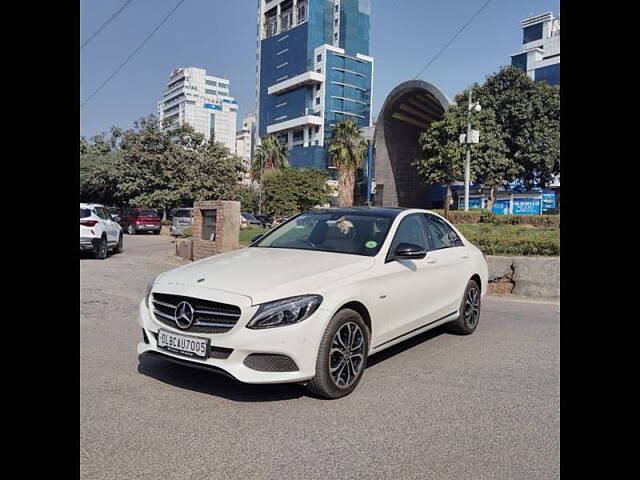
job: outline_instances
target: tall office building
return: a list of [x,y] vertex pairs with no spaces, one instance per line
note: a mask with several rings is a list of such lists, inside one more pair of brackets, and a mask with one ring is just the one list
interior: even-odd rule
[[255,113],[251,112],[244,117],[242,126],[236,133],[236,153],[243,161],[246,172],[243,174],[242,183],[247,184],[251,183],[250,169],[253,162],[255,151],[253,140],[255,133],[256,118]]
[[258,0],[258,16],[257,85],[256,98],[258,117],[258,137],[274,134],[289,147],[289,160],[292,166],[328,169],[327,146],[332,126],[343,119],[352,119],[362,126],[371,126],[371,111],[373,58],[369,56],[369,34],[370,0]]
[[535,81],[546,81],[551,85],[560,85],[560,17],[554,17],[551,12],[531,17],[522,21],[523,37],[523,43],[521,51],[511,56],[511,64],[524,71]]
[[203,133],[207,141],[211,138],[223,143],[234,154],[236,150],[236,121],[238,105],[236,101],[229,93],[229,80],[208,75],[204,69],[193,67],[173,69],[168,82],[166,90],[162,98],[158,103],[159,118],[162,123],[166,119],[174,119],[174,127],[184,123],[190,124],[197,132]]

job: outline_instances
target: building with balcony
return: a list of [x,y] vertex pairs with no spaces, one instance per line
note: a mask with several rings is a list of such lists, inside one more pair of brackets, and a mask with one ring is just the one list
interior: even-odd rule
[[232,153],[236,153],[236,120],[238,106],[236,100],[230,95],[230,84],[228,80],[210,75],[204,69],[192,67],[173,69],[167,83],[165,92],[158,104],[158,112],[161,123],[167,120],[171,121],[170,129],[185,123],[190,125],[198,132],[204,134],[206,140],[213,139],[224,144]]
[[511,56],[511,65],[523,70],[535,81],[546,81],[552,85],[560,85],[560,17],[555,17],[549,12],[544,14],[530,17],[522,21],[523,37],[522,49]]
[[369,55],[369,32],[370,0],[259,0],[257,32],[256,101],[258,120],[257,134],[260,138],[273,133],[289,148],[289,160],[292,166],[330,170],[327,152],[327,141],[330,137],[332,126],[344,119],[351,119],[363,127],[371,126],[371,111],[373,60]]

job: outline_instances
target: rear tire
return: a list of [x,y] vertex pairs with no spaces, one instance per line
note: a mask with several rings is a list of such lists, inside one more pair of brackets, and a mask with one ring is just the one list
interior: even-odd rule
[[162,232],[159,230],[155,231],[153,231],[154,236],[155,235],[158,235]]
[[94,254],[94,258],[102,260],[105,259],[107,255],[108,247],[107,240],[105,236],[103,236],[100,240],[100,242]]
[[123,251],[123,233],[120,233],[118,243],[114,249],[114,253],[122,253]]
[[461,301],[458,318],[448,324],[449,330],[453,333],[461,335],[468,335],[474,332],[478,324],[480,316],[481,303],[480,288],[474,280],[470,280],[468,283]]
[[135,235],[136,233],[136,231],[133,225],[129,225],[127,231],[129,235]]
[[317,396],[329,399],[336,399],[347,395],[353,391],[362,379],[368,355],[370,337],[370,333],[360,314],[350,309],[343,309],[334,315],[327,327],[321,341],[317,358],[315,377],[308,382],[306,386],[309,391]]

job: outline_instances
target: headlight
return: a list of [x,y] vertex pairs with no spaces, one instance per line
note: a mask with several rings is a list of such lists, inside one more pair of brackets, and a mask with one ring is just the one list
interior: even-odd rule
[[303,296],[296,296],[262,304],[256,313],[247,325],[247,328],[258,329],[284,326],[300,322],[312,315],[320,305],[323,299],[320,295],[305,295]]
[[145,306],[149,307],[149,302],[151,291],[155,282],[157,277],[155,277],[147,284],[145,298]]

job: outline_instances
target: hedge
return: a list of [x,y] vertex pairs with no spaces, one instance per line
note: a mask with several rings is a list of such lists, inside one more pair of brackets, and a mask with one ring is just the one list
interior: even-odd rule
[[[455,224],[464,224],[491,223],[497,225],[531,225],[536,227],[555,228],[560,228],[560,215],[499,215],[487,210],[471,210],[466,212],[458,210],[449,210],[449,221]],[[444,216],[444,210],[431,210],[434,212]]]
[[476,246],[486,255],[503,255],[512,256],[516,255],[529,256],[555,256],[560,255],[560,230],[556,228],[535,228],[529,225],[504,225],[478,224],[474,225],[462,224],[457,226],[467,239]]

